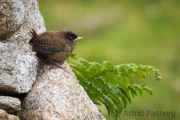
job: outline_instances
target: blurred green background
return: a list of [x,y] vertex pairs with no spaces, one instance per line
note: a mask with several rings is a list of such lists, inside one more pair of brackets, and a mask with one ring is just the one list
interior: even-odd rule
[[[136,81],[136,83],[141,84],[145,83],[148,86],[153,89],[153,95],[151,96],[145,93],[143,97],[135,97],[132,101],[132,103],[127,106],[126,111],[144,111],[144,116],[123,116],[124,112],[123,110],[121,117],[117,120],[169,120],[171,119],[176,120],[180,120],[180,42],[180,0],[107,0],[39,0],[40,12],[44,18],[47,30],[56,30],[69,29],[75,31],[80,36],[84,36],[83,40],[79,42],[75,50],[76,55],[89,61],[94,61],[101,62],[107,60],[115,64],[130,63],[143,64],[152,65],[160,70],[162,77],[162,81],[156,81],[152,74],[143,81]],[[173,119],[171,114],[167,116],[146,116],[147,109],[155,112],[158,110],[171,112],[175,111],[175,116]],[[101,111],[107,120],[113,120],[112,118],[107,116],[107,111],[101,107]]]

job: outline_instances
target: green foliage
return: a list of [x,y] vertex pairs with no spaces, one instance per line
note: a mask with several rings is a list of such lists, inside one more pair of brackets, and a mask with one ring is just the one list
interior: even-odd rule
[[[155,73],[155,77],[158,81],[159,80],[161,79],[159,71],[155,68],[151,66],[147,65],[137,65],[132,63],[128,64],[113,65],[112,63],[108,61],[104,61],[103,63],[91,62],[87,61],[83,59],[79,59],[77,60],[72,62],[70,65],[72,69],[76,75],[79,82],[83,87],[91,99],[94,103],[100,105],[101,103],[104,104],[108,112],[108,116],[112,116],[116,119],[119,117],[123,109],[126,108],[127,104],[131,102],[131,98],[138,95],[138,94],[143,95],[144,91],[152,95],[152,90],[144,85],[140,85],[134,84],[135,78],[136,75],[140,80],[144,80],[144,79],[150,72],[154,72]],[[72,57],[75,57],[74,53]]]

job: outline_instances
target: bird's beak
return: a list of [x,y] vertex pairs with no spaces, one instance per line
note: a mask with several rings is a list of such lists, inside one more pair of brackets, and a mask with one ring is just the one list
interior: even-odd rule
[[83,37],[79,37],[74,40],[75,41],[82,39],[83,39]]

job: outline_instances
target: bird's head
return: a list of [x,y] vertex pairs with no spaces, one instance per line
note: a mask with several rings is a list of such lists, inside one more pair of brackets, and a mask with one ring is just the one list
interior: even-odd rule
[[75,43],[79,40],[84,38],[82,37],[78,37],[74,32],[70,31],[64,31],[65,37],[65,38],[71,42]]

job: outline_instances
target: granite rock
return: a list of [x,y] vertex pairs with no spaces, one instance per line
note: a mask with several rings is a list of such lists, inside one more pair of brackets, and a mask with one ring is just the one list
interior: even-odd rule
[[17,111],[21,110],[21,103],[19,99],[17,98],[6,96],[0,96],[0,109],[7,110],[5,111],[11,114],[16,114],[17,112]]
[[[37,30],[37,32],[41,32],[45,31],[45,28],[44,21],[39,11],[37,0],[1,0],[0,3],[0,16],[0,26],[1,24],[0,33],[0,95],[14,95],[28,92],[31,88],[36,78],[38,61],[36,57],[34,52],[32,52],[32,48],[28,43],[31,37],[30,38],[29,32],[31,28],[33,28]],[[9,31],[13,33],[12,35],[7,35]],[[5,25],[10,22],[12,24]],[[5,35],[5,37],[1,37]]]
[[18,120],[20,119],[16,116],[8,114],[5,110],[0,109],[0,120]]
[[[101,115],[99,111],[92,101],[90,99],[84,90],[79,84],[73,72],[68,73],[65,71],[59,68],[54,67],[45,65],[40,68],[38,72],[37,79],[34,85],[31,90],[22,101],[22,110],[18,113],[20,118],[20,119],[33,120],[37,119],[38,120],[104,120],[105,118]],[[71,70],[67,64],[65,66],[67,67],[68,71],[72,71]]]

